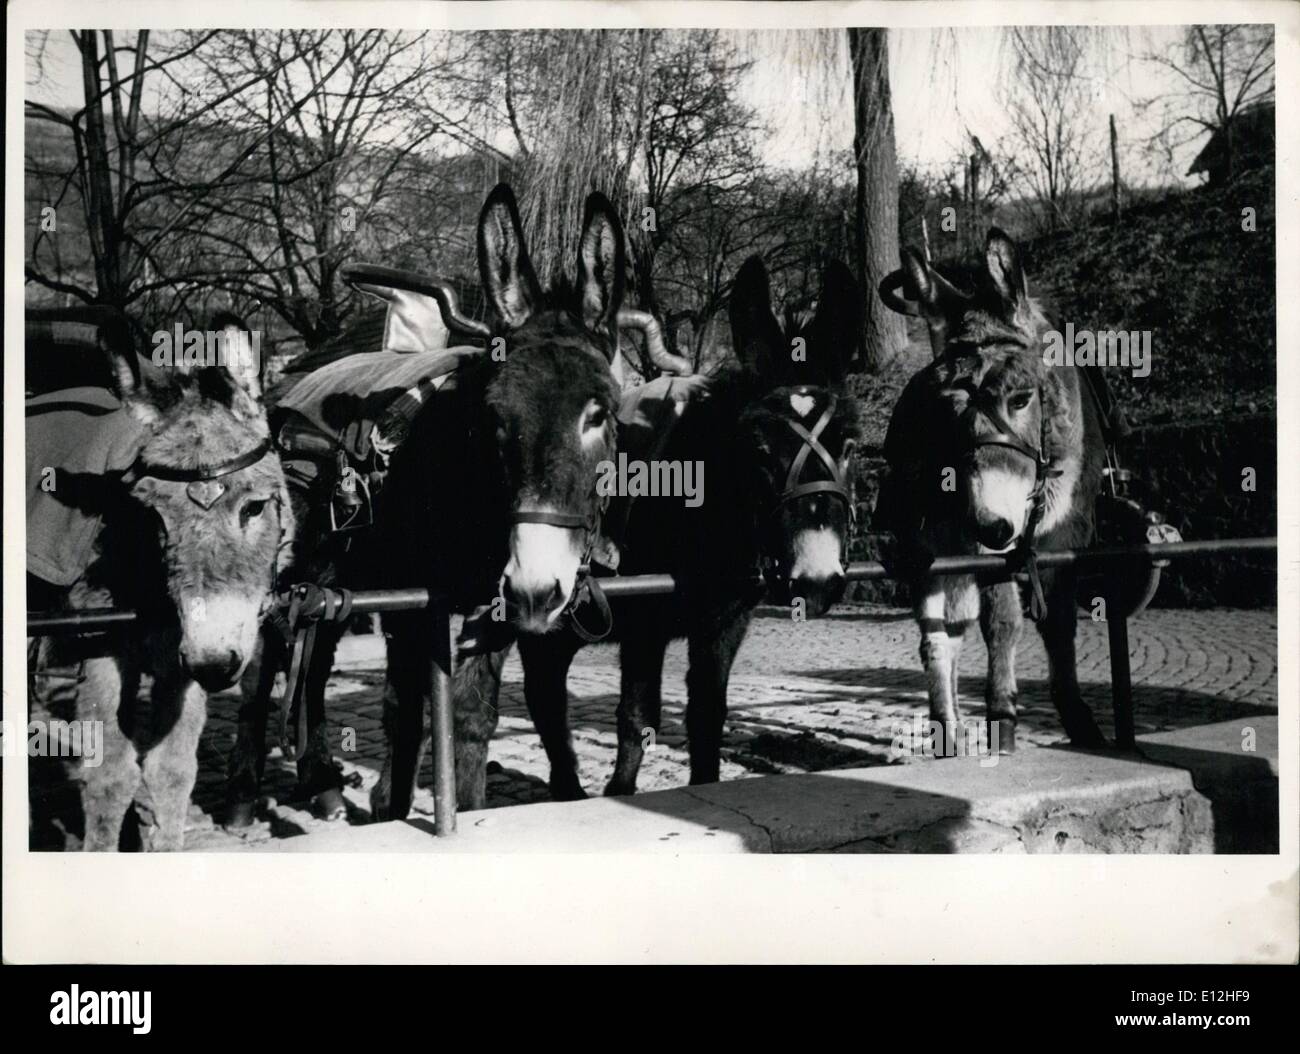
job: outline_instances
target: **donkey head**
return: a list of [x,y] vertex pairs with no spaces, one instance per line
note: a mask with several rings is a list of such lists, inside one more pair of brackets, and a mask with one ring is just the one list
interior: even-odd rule
[[933,423],[932,440],[942,444],[944,460],[958,469],[965,530],[984,552],[1004,552],[1015,546],[1031,527],[1031,515],[1042,500],[1048,474],[1054,414],[1060,409],[1060,380],[1044,362],[1042,336],[1050,325],[1029,294],[1017,247],[1007,235],[995,228],[988,234],[983,271],[974,294],[960,293],[931,270],[913,250],[903,252],[907,283],[931,329],[943,339],[936,359],[923,373]]
[[737,458],[751,485],[761,558],[772,598],[783,604],[802,597],[808,614],[821,615],[843,595],[853,500],[849,461],[858,433],[856,405],[841,390],[856,339],[856,320],[861,297],[851,273],[839,262],[828,263],[815,317],[794,332],[783,332],[772,312],[768,276],[760,257],[748,258],[737,275],[729,309],[734,346],[741,363],[757,377],[762,395],[741,414]]
[[478,254],[482,284],[491,310],[492,350],[506,353],[486,389],[486,407],[500,468],[510,499],[512,529],[502,587],[516,624],[529,633],[553,630],[574,594],[580,566],[586,558],[602,510],[596,491],[599,463],[615,456],[618,391],[610,366],[617,349],[618,314],[623,293],[625,250],[623,229],[608,199],[595,192],[587,199],[579,247],[576,285],[543,294],[530,262],[513,193],[504,183],[493,191],[483,207],[478,226]]
[[180,630],[179,660],[189,675],[210,692],[234,684],[251,658],[262,616],[271,602],[277,569],[289,556],[293,524],[285,478],[271,442],[260,390],[258,365],[246,351],[231,342],[217,365],[184,366],[178,353],[176,367],[153,370],[145,382],[136,382],[129,363],[120,357],[113,363],[125,408],[147,428],[142,450],[126,480],[130,496],[153,514],[158,529],[167,593],[177,613]]

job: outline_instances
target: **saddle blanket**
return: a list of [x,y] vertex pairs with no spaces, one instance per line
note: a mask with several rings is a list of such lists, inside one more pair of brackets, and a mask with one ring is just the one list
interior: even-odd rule
[[26,400],[27,572],[62,588],[74,584],[89,565],[103,513],[103,483],[131,468],[144,441],[144,427],[131,417],[112,393],[97,387],[81,387],[52,392]]
[[686,405],[692,400],[704,396],[708,387],[707,378],[699,374],[683,377],[664,375],[623,393],[617,415],[619,430],[619,449],[631,458],[648,460],[664,449]]
[[363,462],[369,457],[376,427],[381,438],[395,445],[427,399],[444,384],[464,362],[484,353],[482,348],[460,347],[413,353],[385,351],[356,355],[324,365],[296,382],[279,399],[273,415],[273,427],[283,435],[284,426],[292,421],[295,428],[313,430],[344,450],[352,460]]

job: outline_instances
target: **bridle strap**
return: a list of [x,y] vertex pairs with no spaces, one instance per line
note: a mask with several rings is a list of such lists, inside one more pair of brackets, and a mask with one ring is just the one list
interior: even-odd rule
[[575,513],[557,512],[542,510],[518,510],[511,514],[510,522],[514,524],[523,524],[528,523],[549,525],[569,529],[585,529],[590,526],[589,517]]
[[1060,470],[1049,469],[1050,459],[1046,452],[1046,438],[1045,421],[1039,449],[1035,449],[1017,435],[992,401],[980,397],[979,391],[971,391],[969,405],[963,415],[983,416],[997,429],[993,435],[971,439],[972,450],[984,446],[999,446],[1010,449],[1030,459],[1035,464],[1035,481],[1029,497],[1030,509],[1017,551],[1024,563],[1030,586],[1030,619],[1036,623],[1040,622],[1047,616],[1047,605],[1038,568],[1035,538],[1036,531],[1045,511],[1047,479],[1061,475]]
[[132,479],[149,477],[165,481],[184,482],[197,482],[217,479],[253,465],[263,459],[272,449],[272,440],[268,437],[250,450],[227,461],[184,468],[153,464],[141,461],[132,466],[127,475]]
[[[792,462],[786,478],[785,488],[777,500],[776,508],[805,495],[816,493],[830,493],[851,504],[839,467],[834,458],[820,442],[818,438],[832,419],[839,398],[832,392],[826,406],[811,430],[807,429],[799,422],[788,418],[784,419],[786,424],[802,441],[802,445]],[[808,459],[811,454],[816,455],[831,475],[831,479],[805,483],[799,482]]]
[[991,400],[982,399],[979,392],[972,392],[970,404],[964,413],[971,416],[983,416],[995,427],[995,433],[989,436],[974,438],[971,443],[972,449],[984,446],[999,446],[1014,450],[1033,461],[1036,467],[1037,476],[1041,477],[1048,461],[1042,448],[1035,449],[1018,436]]

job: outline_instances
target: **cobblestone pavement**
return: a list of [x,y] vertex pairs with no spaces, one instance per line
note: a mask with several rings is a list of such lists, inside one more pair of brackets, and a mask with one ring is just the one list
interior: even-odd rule
[[[821,620],[794,624],[782,609],[761,610],[735,662],[722,766],[722,779],[891,763],[890,748],[900,727],[927,713],[916,629],[909,615],[899,609],[845,606]],[[1136,721],[1139,734],[1277,712],[1277,624],[1275,611],[1148,611],[1130,626]],[[237,700],[231,692],[212,698],[186,848],[216,850],[235,847],[243,839],[287,838],[322,826],[302,802],[293,802],[293,768],[275,747],[269,762],[259,822],[238,835],[219,827],[226,759],[233,743]],[[382,760],[381,702],[383,686],[382,637],[356,637],[345,640],[328,695],[337,755],[347,777],[348,824],[369,822],[368,795]],[[590,647],[576,658],[569,681],[570,718],[584,786],[590,795],[600,793],[613,768],[619,675],[615,647]],[[546,758],[523,705],[521,667],[513,655],[506,667],[499,724],[489,763],[489,807],[548,800]],[[671,646],[664,672],[662,729],[641,770],[639,789],[650,790],[686,785],[688,776],[683,720],[685,645],[679,641]],[[1036,633],[1027,628],[1017,661],[1021,698],[1020,742],[1049,743],[1063,739],[1047,689],[1046,658]],[[47,771],[33,791],[34,847],[76,846],[79,817],[74,784]],[[1080,618],[1077,665],[1086,700],[1109,735],[1109,661],[1105,626]],[[979,714],[987,659],[977,631],[970,632],[961,659],[963,697],[968,714]],[[415,811],[432,813],[427,763]]]

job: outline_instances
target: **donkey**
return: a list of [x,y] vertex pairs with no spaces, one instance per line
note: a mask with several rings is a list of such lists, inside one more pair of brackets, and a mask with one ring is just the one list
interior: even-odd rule
[[[82,767],[85,850],[117,850],[126,814],[142,784],[152,800],[156,823],[144,845],[151,850],[181,850],[190,796],[196,780],[198,740],[205,721],[207,694],[234,685],[254,652],[259,625],[272,603],[276,569],[287,559],[294,528],[283,471],[271,445],[256,363],[242,354],[218,365],[188,366],[178,357],[175,369],[155,370],[138,381],[130,354],[114,351],[111,356],[122,408],[134,425],[138,453],[124,475],[90,480],[79,474],[56,478],[57,500],[82,504],[99,521],[85,568],[66,590],[56,590],[29,575],[29,591],[73,610],[112,607],[134,608],[138,621],[132,632],[85,635],[48,649],[56,657],[82,664],[83,674],[77,693],[78,719],[103,722],[103,755],[98,765]],[[29,464],[53,427],[67,401],[29,406]],[[143,671],[153,678],[147,706],[137,697]]]
[[932,720],[943,728],[945,753],[952,753],[959,735],[958,660],[966,628],[978,618],[990,657],[985,699],[988,722],[1014,737],[1017,697],[1014,662],[1023,623],[1021,598],[1014,582],[988,583],[973,575],[934,577],[927,572],[933,554],[1021,553],[1029,575],[1031,608],[1049,656],[1051,695],[1067,735],[1076,746],[1097,747],[1105,741],[1080,693],[1075,664],[1076,582],[1071,568],[1037,569],[1033,551],[1087,546],[1094,538],[1094,503],[1103,479],[1104,445],[1098,412],[1078,368],[1046,365],[1042,340],[1052,325],[1029,294],[1018,251],[1009,236],[994,228],[987,237],[983,271],[974,294],[959,293],[909,248],[903,255],[903,280],[929,326],[937,358],[908,382],[893,411],[884,449],[890,470],[881,495],[875,522],[898,537],[900,567],[912,588]]
[[[502,183],[486,199],[477,226],[478,263],[491,319],[479,335],[492,338],[493,352],[469,355],[410,423],[405,437],[393,453],[383,488],[374,501],[374,524],[343,561],[326,559],[329,582],[350,587],[387,588],[425,586],[459,612],[480,612],[463,635],[462,647],[483,649],[484,663],[460,662],[455,672],[458,799],[464,809],[483,806],[486,750],[496,720],[479,706],[479,679],[498,675],[512,634],[551,630],[586,602],[578,580],[598,535],[602,502],[596,493],[597,467],[614,456],[619,391],[612,370],[620,326],[643,329],[662,363],[674,365],[641,314],[622,308],[626,254],[622,225],[606,197],[595,192],[587,199],[579,242],[576,283],[561,282],[544,294],[528,256],[515,194]],[[370,801],[375,819],[405,816],[411,804],[432,684],[434,634],[445,632],[432,611],[385,613],[389,688],[384,715],[390,750]],[[265,713],[276,662],[263,659],[252,701],[241,712],[240,740],[230,782],[232,803],[249,815],[264,751]],[[336,637],[329,633],[317,643],[307,678],[308,752],[318,773],[329,763],[322,698]],[[497,595],[508,602],[509,619],[496,622],[484,610]],[[478,324],[458,319],[458,328],[473,330]],[[455,310],[451,299],[442,300],[444,313]]]
[[[678,594],[613,602],[615,638],[622,645],[617,764],[605,792],[612,795],[634,794],[646,729],[659,730],[663,655],[671,639],[687,637],[689,654],[687,723],[692,785],[717,781],[731,667],[764,589],[779,603],[798,602],[804,616],[819,616],[841,597],[854,496],[847,465],[858,433],[856,405],[839,391],[855,341],[854,310],[861,294],[844,265],[830,264],[817,316],[806,326],[785,334],[772,314],[768,278],[761,258],[751,257],[737,275],[729,311],[739,364],[707,378],[707,397],[683,400],[678,421],[655,458],[702,466],[706,489],[701,507],[689,508],[678,498],[640,498],[627,510],[620,572],[668,572],[679,582]],[[591,638],[554,622],[518,637],[525,676],[525,700],[551,762],[550,792],[557,801],[584,798],[567,721],[567,671],[576,652]],[[489,736],[495,723],[500,661],[475,657],[481,675],[467,673],[457,687],[478,692],[484,717],[473,729]],[[458,742],[458,762],[483,758],[486,744]],[[458,708],[474,703],[458,697]]]

